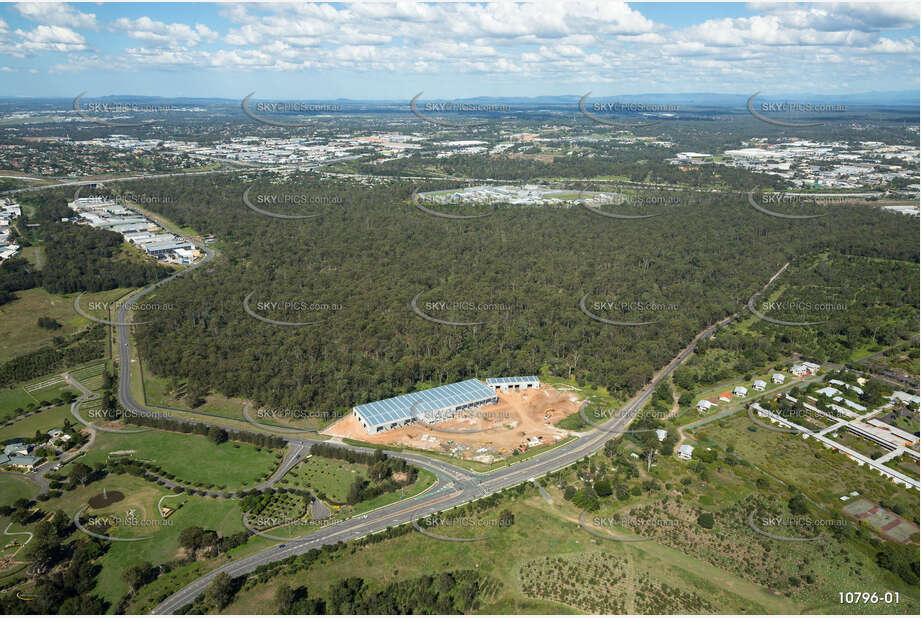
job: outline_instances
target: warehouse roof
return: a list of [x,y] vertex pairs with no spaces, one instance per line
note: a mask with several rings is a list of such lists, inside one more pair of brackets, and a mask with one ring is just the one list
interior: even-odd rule
[[536,383],[540,381],[537,376],[518,376],[516,377],[508,377],[486,378],[486,384],[490,386],[500,386],[504,384],[528,382]]
[[180,248],[190,248],[191,243],[183,241],[163,241],[165,242],[160,242],[144,244],[143,248],[146,252],[165,251],[174,250]]
[[356,406],[355,410],[370,424],[377,425],[405,420],[426,412],[495,397],[495,391],[476,378],[465,381],[433,388]]

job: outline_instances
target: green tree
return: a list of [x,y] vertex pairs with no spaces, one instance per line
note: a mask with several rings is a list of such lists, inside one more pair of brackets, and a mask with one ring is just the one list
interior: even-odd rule
[[207,436],[210,440],[216,444],[222,444],[228,440],[228,436],[227,432],[223,429],[215,426],[209,428]]
[[797,493],[791,497],[788,503],[788,507],[791,513],[795,515],[802,515],[808,513],[808,506],[802,493]]
[[297,599],[297,595],[292,587],[286,584],[282,584],[277,590],[275,595],[276,609],[277,613],[281,614],[285,614],[289,613]]
[[612,495],[613,489],[610,481],[606,479],[603,479],[593,484],[593,486],[595,491],[599,497],[606,497]]
[[201,546],[204,529],[196,526],[183,529],[179,536],[179,542],[180,546],[188,550],[193,551],[197,550]]
[[215,607],[219,610],[223,610],[226,606],[230,604],[236,593],[237,587],[234,581],[228,574],[221,572],[216,576],[214,580],[206,590],[204,595],[209,604]]

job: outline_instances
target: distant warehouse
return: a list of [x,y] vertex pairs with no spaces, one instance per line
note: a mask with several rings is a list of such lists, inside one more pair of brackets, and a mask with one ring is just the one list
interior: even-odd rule
[[189,249],[193,246],[190,242],[180,241],[165,241],[167,242],[153,243],[143,245],[144,251],[149,255],[159,255],[172,252],[178,249]]
[[511,377],[486,378],[486,384],[496,389],[501,388],[504,392],[510,389],[517,390],[532,388],[539,389],[540,385],[539,377],[534,376],[517,376]]
[[476,379],[470,379],[465,381],[433,388],[356,406],[352,410],[358,421],[367,433],[374,434],[393,429],[418,421],[432,423],[452,418],[457,412],[499,402],[495,389]]

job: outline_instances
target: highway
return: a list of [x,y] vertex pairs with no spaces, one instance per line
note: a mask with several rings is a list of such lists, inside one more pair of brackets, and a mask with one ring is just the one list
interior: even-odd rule
[[189,176],[219,173],[229,173],[247,171],[239,169],[219,169],[215,170],[206,170],[190,172],[177,172],[157,174],[134,175],[130,176],[113,178],[102,178],[95,180],[76,180],[44,185],[7,190],[0,193],[0,195],[14,195],[20,193],[26,193],[73,186],[82,186],[120,182],[126,182],[149,179],[158,179],[181,176]]
[[[119,182],[128,182],[141,180],[171,178],[172,177],[244,172],[270,169],[274,171],[306,169],[311,171],[344,161],[359,159],[366,155],[352,155],[321,162],[316,162],[299,166],[295,165],[275,166],[270,168],[264,165],[234,161],[234,164],[242,167],[225,167],[229,164],[221,159],[216,161],[225,166],[219,169],[151,174],[137,174],[128,176],[87,180],[73,180],[55,183],[2,191],[0,195],[13,195],[21,193],[27,193],[65,187],[94,185],[99,184],[104,185]],[[44,180],[37,178],[31,178],[16,176],[7,176],[11,178],[22,178],[32,180]]]

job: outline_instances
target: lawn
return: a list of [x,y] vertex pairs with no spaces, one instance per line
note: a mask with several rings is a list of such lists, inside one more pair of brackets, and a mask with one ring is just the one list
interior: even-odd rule
[[[96,592],[115,605],[129,589],[122,574],[125,569],[144,561],[159,564],[178,557],[179,549],[178,537],[183,529],[194,526],[215,530],[223,536],[243,530],[240,507],[239,502],[186,495],[180,508],[166,520],[170,524],[159,527],[150,540],[127,543],[111,543],[110,548],[101,561],[103,569],[97,580]],[[150,518],[160,520],[156,505],[159,497],[171,493],[148,482],[154,489],[144,503]],[[112,532],[113,536],[130,536],[120,532],[116,534]]]
[[107,432],[99,432],[95,444],[83,460],[88,466],[106,460],[107,455],[112,451],[134,450],[133,458],[158,464],[163,470],[176,476],[177,480],[207,486],[225,487],[231,490],[243,488],[257,483],[272,473],[277,466],[277,456],[281,457],[281,451],[273,451],[246,444],[227,442],[217,445],[204,436],[155,430],[129,434],[118,434]]
[[13,415],[14,410],[19,409],[24,409],[29,403],[35,403],[35,400],[21,387],[0,391],[0,420]]
[[[24,410],[31,404],[37,407],[43,401],[51,402],[59,398],[64,391],[79,394],[78,389],[67,384],[60,375],[65,371],[50,374],[13,388],[0,391],[0,421],[18,415],[15,410],[20,409]],[[89,390],[98,390],[101,386],[102,381],[101,374],[106,362],[105,360],[99,360],[70,370],[71,375],[78,378]],[[79,376],[90,376],[80,380]]]
[[55,428],[62,428],[64,420],[69,417],[77,427],[82,426],[70,414],[70,404],[65,404],[31,415],[11,425],[4,427],[0,427],[0,442],[6,441],[12,438],[21,438],[32,437],[38,429],[43,433]]
[[[24,477],[19,477],[13,474],[0,474],[0,505],[9,505],[21,498],[33,498],[39,491],[39,487]],[[19,530],[14,526],[13,530]],[[5,527],[5,522],[2,527]],[[1,533],[3,528],[0,528]]]
[[[40,504],[45,513],[60,509],[71,516],[88,504],[89,499],[105,490],[110,493],[118,491],[125,495],[124,499],[101,509],[88,508],[84,513],[84,521],[90,517],[115,517],[124,518],[127,511],[134,509],[137,518],[143,525],[111,526],[105,534],[118,538],[134,538],[152,536],[149,540],[130,542],[110,542],[108,550],[97,562],[102,567],[94,592],[111,603],[113,609],[128,589],[123,573],[129,567],[145,561],[158,565],[179,556],[178,536],[184,528],[195,526],[215,530],[223,536],[243,530],[239,502],[186,495],[171,501],[172,506],[182,504],[164,523],[156,507],[160,497],[174,493],[149,481],[130,475],[111,475]],[[0,487],[5,498],[8,486],[14,492],[16,488],[7,482],[8,476],[0,474]],[[84,533],[75,530],[74,538]],[[16,532],[25,528],[13,526]]]

